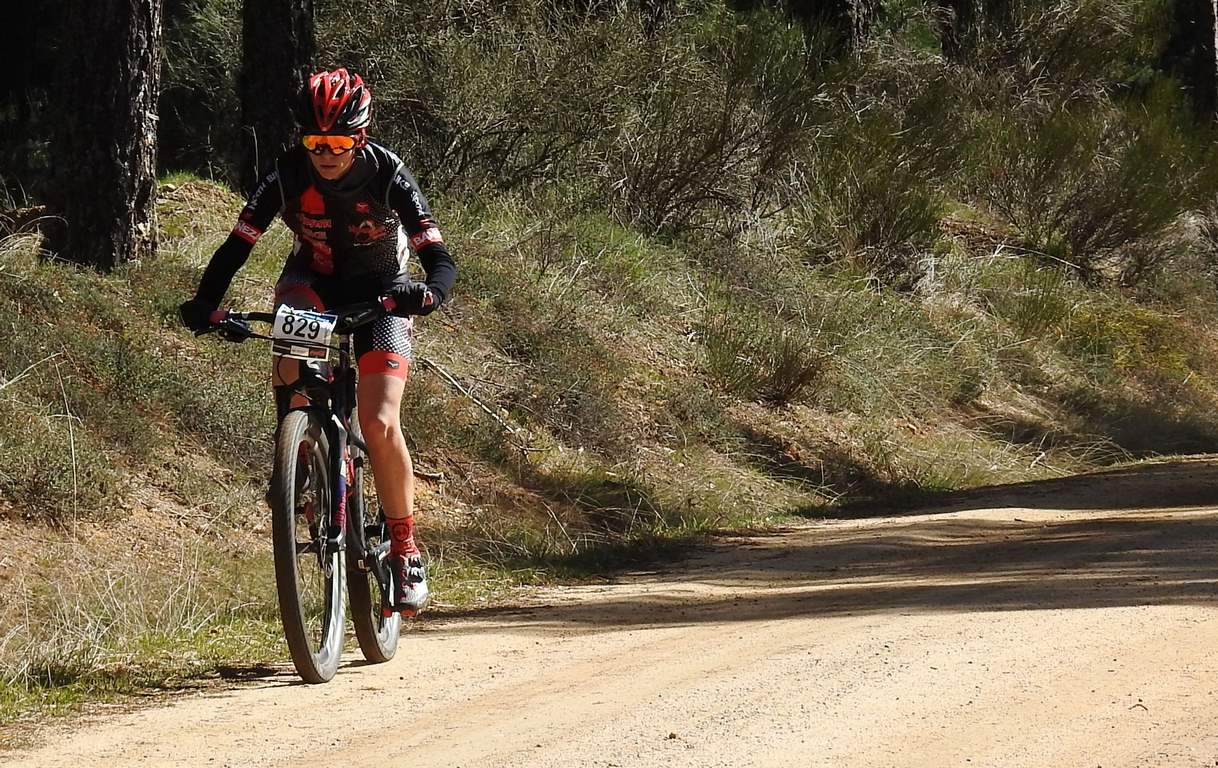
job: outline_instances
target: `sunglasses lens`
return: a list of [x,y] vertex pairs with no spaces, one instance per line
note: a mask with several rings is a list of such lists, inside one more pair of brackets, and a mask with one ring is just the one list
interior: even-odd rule
[[333,154],[342,154],[354,148],[356,141],[355,137],[343,135],[304,135],[301,140],[307,150],[315,154],[321,154],[328,150]]

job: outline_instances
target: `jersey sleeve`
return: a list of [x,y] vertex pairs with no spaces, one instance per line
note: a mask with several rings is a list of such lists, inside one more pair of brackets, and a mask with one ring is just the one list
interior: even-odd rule
[[264,175],[247,202],[229,236],[213,255],[202,276],[196,296],[216,306],[221,302],[235,275],[247,260],[255,243],[271,224],[284,205],[282,185],[280,175],[280,164],[277,159],[268,173]]
[[437,297],[438,304],[442,304],[450,294],[457,275],[457,269],[427,202],[411,174],[400,165],[389,184],[386,201],[390,208],[397,213],[406,232],[411,250],[417,255],[426,275],[427,285]]

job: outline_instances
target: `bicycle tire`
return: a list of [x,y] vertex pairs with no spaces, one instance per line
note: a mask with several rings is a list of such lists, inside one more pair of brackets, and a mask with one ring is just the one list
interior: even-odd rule
[[[370,567],[367,571],[353,570],[348,573],[348,591],[352,622],[361,652],[369,663],[385,663],[394,657],[398,646],[401,628],[401,616],[396,612],[387,617],[381,612],[384,596],[375,574]],[[367,532],[378,526],[383,526],[384,516],[375,495],[366,455],[352,444],[351,449],[353,455],[363,455],[363,466],[356,466],[349,504],[349,521],[364,525]],[[383,533],[380,538],[367,536],[367,548],[371,550],[386,540]],[[353,413],[351,421],[353,435],[362,438],[357,413]],[[349,542],[355,538],[348,536]]]
[[[289,411],[281,424],[277,440],[271,497],[273,546],[277,590],[284,633],[294,666],[306,683],[323,683],[332,679],[339,665],[345,631],[345,562],[342,550],[322,555],[330,506],[329,449],[324,420],[311,409]],[[302,594],[302,587],[315,583],[320,594]]]

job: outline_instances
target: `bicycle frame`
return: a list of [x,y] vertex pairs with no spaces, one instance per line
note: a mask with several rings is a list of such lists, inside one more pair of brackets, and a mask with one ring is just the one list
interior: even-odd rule
[[[326,521],[326,535],[310,545],[321,558],[339,548],[348,551],[348,570],[374,574],[384,594],[389,590],[390,577],[386,561],[390,540],[379,524],[367,522],[362,503],[349,504],[352,494],[362,494],[362,489],[350,486],[369,454],[368,446],[352,432],[351,419],[356,404],[357,368],[352,364],[351,334],[356,328],[376,318],[386,307],[383,301],[336,311],[342,318],[338,345],[324,345],[327,349],[338,352],[338,363],[329,366],[329,376],[324,378],[316,368],[302,363],[300,379],[291,388],[291,394],[302,394],[310,400],[309,404],[295,408],[277,406],[280,422],[289,410],[314,409],[320,412],[330,447],[328,470],[332,479],[329,509],[330,519]],[[228,340],[241,341],[247,338],[274,340],[271,336],[254,332],[249,327],[248,322],[274,322],[274,314],[262,312],[225,312],[223,319],[217,318],[217,330]],[[376,548],[368,548],[369,535],[379,535],[381,542]],[[360,456],[351,457],[350,446],[359,449]]]

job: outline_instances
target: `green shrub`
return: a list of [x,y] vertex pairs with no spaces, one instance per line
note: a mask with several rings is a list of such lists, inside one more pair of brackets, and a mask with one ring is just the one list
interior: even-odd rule
[[1155,66],[1166,37],[1164,4],[1139,0],[1037,0],[1005,3],[1007,13],[975,28],[973,37],[965,42],[965,59],[977,70],[986,74],[998,88],[991,89],[991,97],[1022,102],[1038,101],[1048,96],[1063,95],[1070,99],[1087,98],[1133,79],[1142,68]]
[[925,168],[916,161],[903,141],[898,127],[883,119],[852,126],[844,126],[843,133],[821,141],[806,182],[807,194],[800,207],[812,248],[830,258],[840,254],[855,261],[885,283],[908,286],[919,276],[921,252],[933,240],[942,197]]
[[[159,164],[162,169],[188,168],[216,179],[232,179],[241,146],[238,125],[239,104],[236,91],[237,76],[240,68],[242,12],[239,0],[187,0],[167,5],[165,17],[161,91],[159,101]],[[264,155],[275,148],[261,148]]]
[[823,402],[830,407],[870,416],[886,415],[910,417],[922,415],[950,406],[961,407],[971,404],[984,392],[993,376],[993,360],[988,353],[985,319],[954,305],[930,303],[919,297],[889,290],[868,291],[847,283],[830,285],[819,301],[823,311],[832,318],[827,339],[834,351],[832,373],[825,382]]
[[556,17],[543,4],[506,6],[475,0],[448,0],[426,5],[396,0],[381,4],[373,14],[342,4],[320,4],[317,15],[322,59],[349,63],[364,75],[376,93],[375,133],[401,149],[427,189],[468,193],[491,187],[502,189],[526,188],[563,172],[570,173],[569,165],[610,126],[619,110],[621,88],[631,82],[620,61],[624,57],[641,61],[642,29],[616,18],[584,24]]
[[738,232],[743,211],[762,215],[781,207],[786,177],[804,147],[819,106],[819,66],[804,37],[774,14],[762,13],[741,26],[727,10],[701,9],[673,20],[659,37],[648,36],[637,13],[620,10],[584,16],[558,13],[548,6],[500,6],[480,2],[447,0],[427,7],[395,1],[355,24],[347,6],[319,9],[324,57],[350,62],[365,73],[377,94],[376,133],[402,149],[428,189],[465,194],[489,190],[531,190],[559,183],[644,230],[674,233],[705,225]]
[[603,180],[614,193],[612,199],[618,216],[650,231],[680,232],[710,224],[727,233],[738,233],[744,223],[740,216],[767,216],[767,209],[779,206],[788,193],[782,182],[801,156],[822,110],[821,74],[804,38],[764,13],[751,18],[749,25],[737,25],[731,16],[711,16],[671,30],[646,53],[627,93],[627,107],[608,142]]
[[960,167],[964,132],[957,115],[956,73],[946,70],[936,58],[895,45],[876,42],[857,66],[835,74],[837,91],[817,139],[809,144],[802,172],[795,180],[794,221],[813,259],[831,261],[842,257],[886,284],[901,288],[911,288],[922,274],[925,254],[937,236],[937,225],[944,203],[944,188]]
[[1059,266],[1039,264],[1030,258],[1001,259],[984,271],[981,277],[980,294],[991,312],[1005,321],[1015,330],[1019,340],[1034,339],[1059,334],[1067,325],[1078,301],[1067,271]]
[[1090,281],[1148,272],[1149,240],[1158,237],[1181,213],[1196,203],[1204,187],[1198,149],[1175,129],[1170,117],[1148,115],[1137,119],[1108,105],[1006,115],[991,123],[987,147],[987,176],[979,191],[992,209],[1008,220],[1034,253],[1069,266]]
[[704,364],[710,376],[727,391],[747,399],[756,399],[773,404],[786,404],[802,398],[822,379],[830,359],[829,352],[820,336],[820,327],[812,325],[805,315],[793,314],[783,317],[768,317],[752,303],[735,297],[723,290],[713,290],[705,306],[701,330]]

